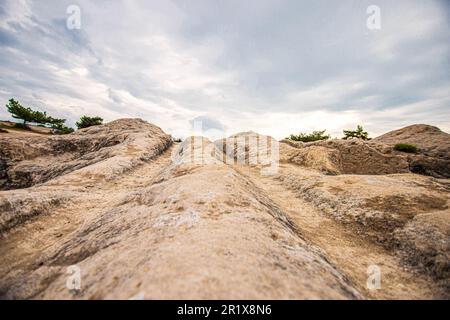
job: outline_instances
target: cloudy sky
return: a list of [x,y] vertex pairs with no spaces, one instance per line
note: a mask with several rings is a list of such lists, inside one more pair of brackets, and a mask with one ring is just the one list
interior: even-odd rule
[[[449,133],[450,127],[450,6],[447,1],[344,0],[340,1],[194,0],[150,1],[78,0],[0,0],[0,99],[3,105],[13,96],[24,104],[67,119],[71,126],[82,114],[102,116],[106,121],[124,117],[139,117],[156,124],[177,137],[192,135],[192,127],[201,120],[211,136],[223,131],[227,134],[251,130],[281,138],[295,132],[326,128],[335,136],[340,136],[342,130],[361,124],[373,135],[414,123],[434,124]],[[368,5],[377,5],[381,11],[381,30],[367,28]],[[69,5],[78,5],[81,11],[80,29],[67,28],[68,10]],[[0,119],[9,119],[6,108],[1,107]]]

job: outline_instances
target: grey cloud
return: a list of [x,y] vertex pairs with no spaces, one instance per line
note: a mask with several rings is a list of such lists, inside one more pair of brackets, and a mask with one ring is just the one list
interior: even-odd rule
[[7,47],[11,47],[17,44],[17,41],[12,33],[7,30],[0,28],[0,44],[3,48],[3,46]]
[[209,130],[214,129],[218,130],[223,131],[225,130],[225,126],[218,120],[209,116],[199,116],[189,121],[192,127],[196,126],[197,125],[201,125],[201,129],[206,131]]
[[122,101],[119,96],[115,93],[114,92],[111,88],[108,88],[108,97],[114,102],[119,104],[123,102]]

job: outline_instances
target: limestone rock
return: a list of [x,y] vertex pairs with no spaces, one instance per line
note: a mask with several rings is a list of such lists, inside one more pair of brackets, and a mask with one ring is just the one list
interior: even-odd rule
[[319,141],[308,143],[289,142],[286,140],[282,140],[282,148],[285,152],[283,157],[288,161],[300,165],[316,169],[328,174],[381,174],[402,173],[409,172],[409,166],[405,156],[399,155],[394,155],[381,152],[373,147],[370,143],[359,140],[336,140]]
[[440,130],[439,128],[427,125],[413,125],[398,130],[392,131],[374,139],[374,143],[381,143],[393,147],[395,144],[402,143],[412,144],[417,146],[418,150],[418,154],[408,154],[407,158],[411,172],[439,177],[450,178],[450,135]]
[[107,178],[133,167],[140,161],[147,160],[160,154],[172,141],[170,136],[165,134],[160,128],[139,119],[121,119],[108,124],[79,130],[72,134],[60,136],[30,136],[18,137],[0,136],[0,189],[14,189],[28,187],[51,180],[55,178],[78,170],[80,174],[90,178]]
[[[138,119],[123,119],[65,136],[0,136],[0,177],[3,190],[0,194],[0,299],[129,299],[135,297],[150,299],[277,299],[447,298],[450,286],[450,240],[449,180],[410,173],[412,159],[407,155],[394,152],[390,143],[334,140],[304,144],[285,141],[279,143],[270,137],[251,132],[245,132],[214,142],[202,137],[191,137],[179,144],[173,144],[171,137],[155,126]],[[383,271],[383,289],[373,292],[367,288],[367,264],[379,263]],[[429,141],[422,148],[430,148],[420,156],[436,159],[438,155]],[[80,286],[75,288],[70,280],[79,270]],[[367,257],[357,259],[367,249]],[[257,173],[245,175],[250,169]],[[345,262],[342,257],[354,257]]]
[[346,225],[353,225],[355,232],[376,242],[381,244],[390,250],[399,250],[408,257],[410,263],[421,268],[439,279],[444,279],[446,286],[450,285],[450,210],[448,205],[450,197],[450,182],[412,174],[380,175],[366,175],[362,176],[350,175],[328,176],[288,168],[280,171],[278,178],[288,188],[295,191],[299,196],[311,202],[321,210]]

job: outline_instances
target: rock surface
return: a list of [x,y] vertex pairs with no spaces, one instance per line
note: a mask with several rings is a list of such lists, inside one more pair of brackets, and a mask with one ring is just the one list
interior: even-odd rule
[[133,167],[138,163],[158,155],[172,142],[171,137],[163,132],[160,128],[139,119],[126,119],[112,122],[106,125],[87,128],[68,135],[47,137],[39,136],[14,137],[0,136],[0,189],[13,189],[29,187],[41,183],[46,182],[59,176],[75,171],[85,176],[99,175],[109,178],[126,170]]
[[381,244],[390,250],[406,255],[411,265],[418,266],[438,279],[444,279],[447,283],[450,278],[450,211],[448,204],[450,197],[450,183],[412,174],[384,175],[367,175],[363,176],[349,175],[331,176],[306,174],[294,168],[287,168],[280,171],[278,178],[286,187],[294,191],[301,197],[308,200],[321,210],[344,224],[353,226],[354,232]]
[[327,174],[381,174],[402,173],[409,172],[409,166],[405,157],[382,152],[372,147],[369,143],[358,140],[333,140],[308,143],[302,143],[288,142],[283,139],[282,144],[286,161],[319,170]]
[[[123,119],[101,126],[89,128],[68,136],[56,137],[1,137],[3,167],[2,177],[4,191],[0,191],[0,280],[0,297],[8,299],[288,299],[350,299],[449,298],[449,180],[408,173],[408,157],[383,150],[391,147],[381,142],[335,141],[310,144],[280,143],[269,137],[247,132],[214,142],[202,137],[192,137],[180,144],[172,144],[172,139],[158,128],[141,120]],[[367,267],[378,265],[383,275],[382,287],[373,291],[367,284]],[[73,288],[71,280],[79,270],[80,287]],[[274,151],[279,151],[279,167],[271,161]],[[255,140],[256,146],[244,145]]]
[[417,146],[421,152],[423,152],[425,156],[437,157],[445,159],[450,159],[450,134],[443,132],[439,128],[432,126],[418,124],[420,125],[411,125],[398,130],[391,131],[376,138],[372,141],[380,142],[392,146],[398,143],[404,143],[413,144]]
[[418,147],[418,154],[409,154],[407,158],[411,172],[445,178],[450,178],[450,134],[443,132],[439,128],[427,125],[413,125],[398,130],[392,131],[374,139],[373,143],[381,143],[392,148],[395,144],[402,143],[412,144]]
[[[433,126],[421,125],[412,125],[399,130],[393,131],[369,141],[354,140],[342,140],[338,139],[305,143],[286,140],[282,140],[281,146],[284,150],[284,160],[308,167],[316,169],[328,174],[381,174],[404,173],[410,172],[442,178],[450,178],[450,135]],[[394,145],[404,143],[416,145],[419,151],[415,154],[410,154],[394,150]]]

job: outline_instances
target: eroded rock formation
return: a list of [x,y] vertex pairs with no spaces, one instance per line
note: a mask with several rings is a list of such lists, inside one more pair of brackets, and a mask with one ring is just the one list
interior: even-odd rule
[[76,171],[89,176],[102,176],[109,178],[156,156],[166,149],[171,142],[170,136],[164,133],[160,128],[139,119],[127,119],[112,122],[103,126],[96,126],[77,131],[73,134],[60,136],[38,136],[10,137],[6,135],[0,136],[0,189],[14,189],[27,187],[48,181],[62,175]]
[[[203,137],[190,137],[180,144],[173,144],[171,137],[155,126],[136,119],[125,119],[60,137],[0,137],[2,169],[0,176],[4,190],[0,192],[0,230],[1,236],[0,297],[11,299],[128,299],[134,297],[180,299],[288,299],[437,298],[448,297],[449,279],[449,181],[410,173],[409,155],[397,154],[389,144],[380,140],[369,142],[335,140],[309,144],[282,142],[250,132],[213,142]],[[366,269],[371,265],[377,265],[383,273],[382,287],[377,290],[368,289]],[[77,289],[67,285],[73,267],[80,269],[81,285]],[[275,169],[272,157],[275,149],[280,161]],[[256,140],[256,147],[247,144]]]

